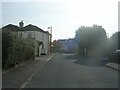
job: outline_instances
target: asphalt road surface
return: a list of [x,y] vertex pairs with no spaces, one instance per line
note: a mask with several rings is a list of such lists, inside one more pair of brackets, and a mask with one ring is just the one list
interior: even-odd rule
[[107,67],[104,65],[109,61],[102,59],[98,59],[87,58],[79,55],[73,54],[58,54],[58,53],[54,55],[48,63],[47,62],[43,68],[42,68],[36,73],[35,74],[25,86],[25,88],[118,88],[118,71]]

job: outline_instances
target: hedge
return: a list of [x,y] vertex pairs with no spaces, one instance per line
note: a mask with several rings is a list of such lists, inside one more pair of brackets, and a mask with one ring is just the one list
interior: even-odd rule
[[29,38],[24,39],[20,37],[13,33],[7,34],[8,33],[3,33],[2,36],[2,69],[8,69],[13,67],[17,64],[28,61],[29,60],[34,59],[35,55],[35,41],[32,39],[27,39]]

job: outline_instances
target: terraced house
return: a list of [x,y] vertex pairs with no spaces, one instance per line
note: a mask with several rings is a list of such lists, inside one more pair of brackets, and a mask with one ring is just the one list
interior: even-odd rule
[[17,35],[23,38],[30,38],[35,40],[36,41],[37,41],[36,45],[35,54],[36,56],[40,56],[42,54],[46,54],[50,53],[50,39],[51,41],[50,37],[51,39],[51,34],[47,31],[45,31],[38,27],[34,25],[30,24],[24,27],[24,24],[22,20],[19,24],[19,27],[15,25],[10,24],[6,26],[5,25],[2,29],[3,31],[7,31],[8,33],[13,32],[17,33]]

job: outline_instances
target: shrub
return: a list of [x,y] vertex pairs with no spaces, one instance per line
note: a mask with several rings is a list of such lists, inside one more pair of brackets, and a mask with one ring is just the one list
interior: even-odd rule
[[34,40],[26,38],[27,39],[24,39],[20,37],[19,38],[16,34],[10,33],[11,34],[3,33],[2,38],[2,69],[8,69],[13,67],[17,64],[22,63],[20,62],[25,62],[29,60],[34,59],[35,47],[35,43],[34,45],[35,41]]

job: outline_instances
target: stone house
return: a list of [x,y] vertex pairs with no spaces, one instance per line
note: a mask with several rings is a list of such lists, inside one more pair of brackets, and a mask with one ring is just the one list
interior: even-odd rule
[[10,24],[6,26],[5,26],[1,29],[3,29],[3,31],[9,32],[7,33],[13,32],[17,33],[17,35],[23,38],[29,38],[33,39],[38,43],[34,44],[36,45],[35,54],[36,56],[40,56],[42,54],[49,54],[50,48],[50,42],[51,34],[47,31],[45,31],[38,27],[34,25],[32,25],[30,24],[24,27],[24,24],[22,20],[19,24],[19,27],[15,25]]

